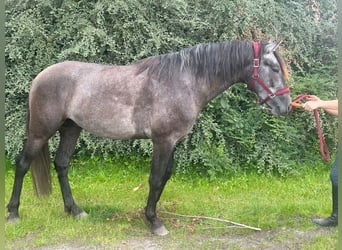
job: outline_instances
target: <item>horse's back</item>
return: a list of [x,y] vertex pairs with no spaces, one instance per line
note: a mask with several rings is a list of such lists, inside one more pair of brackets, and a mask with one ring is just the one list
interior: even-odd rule
[[[137,64],[133,64],[122,66],[67,61],[50,66],[40,73],[33,82],[30,97],[31,106],[39,109],[50,120],[56,121],[57,124],[66,119],[71,119],[79,126],[92,133],[102,137],[107,137],[115,139],[142,138],[151,138],[153,133],[166,135],[175,132],[182,134],[189,131],[190,127],[196,117],[199,108],[195,107],[191,91],[185,85],[178,81],[162,81],[149,77],[146,71],[139,71]],[[37,108],[43,106],[46,108]]]
[[55,114],[63,119],[67,118],[72,120],[81,127],[98,136],[123,139],[130,138],[147,138],[151,135],[148,120],[152,95],[146,94],[146,78],[143,73],[137,74],[135,65],[120,66],[112,65],[106,65],[73,61],[65,61],[51,66],[42,71],[33,81],[30,96],[30,102],[32,107],[46,107],[45,113],[52,109]]

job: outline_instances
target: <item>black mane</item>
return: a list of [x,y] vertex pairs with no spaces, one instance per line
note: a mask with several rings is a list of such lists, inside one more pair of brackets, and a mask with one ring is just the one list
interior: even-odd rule
[[236,76],[247,64],[251,64],[253,59],[252,44],[248,41],[229,41],[231,42],[214,43],[200,44],[192,47],[186,48],[178,52],[160,55],[147,58],[139,61],[139,73],[147,69],[149,76],[159,79],[171,79],[183,72],[190,72],[196,79],[200,78],[204,78],[208,80],[213,80],[215,79],[224,80],[236,78]]

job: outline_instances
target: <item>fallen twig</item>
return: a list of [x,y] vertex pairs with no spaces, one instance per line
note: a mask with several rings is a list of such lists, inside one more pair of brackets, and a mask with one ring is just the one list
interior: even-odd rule
[[163,211],[160,211],[160,213],[168,214],[177,216],[182,217],[192,218],[201,219],[205,219],[217,221],[229,223],[239,227],[251,229],[257,231],[261,231],[261,229],[259,228],[254,227],[239,223],[234,222],[229,220],[217,218],[204,216],[198,216],[188,215],[184,215],[176,213]]
[[233,226],[228,226],[216,227],[212,226],[214,227],[202,227],[199,229],[197,230],[208,230],[221,229],[236,228],[242,228],[239,226],[231,225]]

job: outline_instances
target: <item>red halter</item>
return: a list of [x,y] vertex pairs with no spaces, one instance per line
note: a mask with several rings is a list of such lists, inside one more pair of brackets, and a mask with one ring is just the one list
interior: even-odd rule
[[290,90],[288,86],[285,87],[273,93],[270,89],[259,76],[260,58],[260,52],[261,44],[262,43],[253,41],[254,60],[253,63],[253,77],[250,81],[248,85],[248,89],[251,90],[253,89],[256,82],[258,82],[262,87],[268,94],[266,98],[260,101],[259,104],[261,105],[265,103],[271,99],[277,96],[290,92]]

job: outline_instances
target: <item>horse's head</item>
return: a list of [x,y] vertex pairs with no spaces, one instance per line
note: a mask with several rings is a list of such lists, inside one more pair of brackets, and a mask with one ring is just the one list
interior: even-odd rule
[[253,64],[253,73],[248,83],[248,88],[256,93],[260,99],[259,105],[267,104],[270,108],[271,113],[275,115],[285,114],[288,113],[291,108],[290,90],[286,83],[288,76],[288,74],[285,63],[280,55],[276,50],[279,44],[271,42],[263,43],[253,42],[254,59]]

